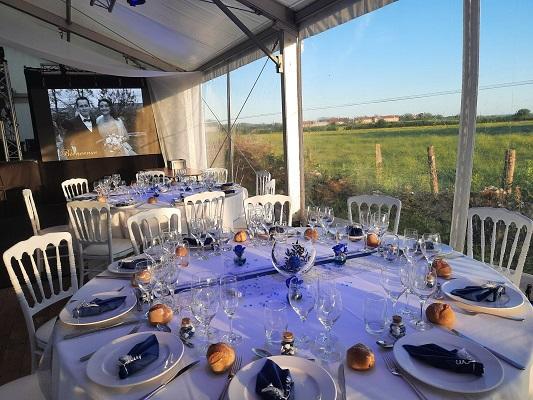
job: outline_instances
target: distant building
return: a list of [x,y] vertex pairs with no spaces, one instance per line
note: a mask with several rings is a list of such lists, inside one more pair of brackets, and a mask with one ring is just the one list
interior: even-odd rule
[[303,128],[319,127],[323,127],[329,125],[329,124],[328,120],[322,120],[318,121],[303,121]]
[[384,120],[386,122],[396,122],[400,121],[400,116],[398,115],[384,115],[382,116],[376,115],[374,116],[370,116],[356,117],[355,120],[357,123],[364,124],[376,123],[380,120]]

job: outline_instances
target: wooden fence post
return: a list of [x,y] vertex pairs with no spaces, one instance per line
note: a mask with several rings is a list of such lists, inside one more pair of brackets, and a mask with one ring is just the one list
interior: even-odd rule
[[380,182],[382,177],[383,163],[381,150],[381,146],[378,142],[375,146],[375,147],[376,177],[377,181]]
[[432,193],[434,194],[438,194],[439,192],[438,177],[436,165],[436,160],[435,156],[434,147],[433,145],[427,147],[427,151],[429,170],[430,178]]
[[503,182],[502,186],[506,191],[510,190],[513,183],[515,166],[516,160],[516,149],[507,149],[505,153],[505,160],[504,167]]

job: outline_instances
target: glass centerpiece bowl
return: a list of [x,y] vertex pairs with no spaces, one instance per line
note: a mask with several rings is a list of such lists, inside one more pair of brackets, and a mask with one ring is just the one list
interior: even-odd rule
[[271,253],[271,258],[274,268],[281,274],[289,278],[296,276],[300,276],[310,271],[314,264],[316,254],[316,250],[313,245],[312,241],[306,241],[302,239],[289,240],[291,239],[282,242],[278,241],[274,242]]

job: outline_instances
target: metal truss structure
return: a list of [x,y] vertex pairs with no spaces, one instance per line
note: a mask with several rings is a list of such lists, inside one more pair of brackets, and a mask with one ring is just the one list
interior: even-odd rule
[[18,127],[18,123],[14,106],[12,90],[9,75],[7,62],[4,57],[3,48],[0,47],[0,139],[4,148],[5,161],[11,161],[22,160],[22,156],[20,138]]
[[112,12],[114,6],[116,2],[116,0],[90,0],[90,6],[95,6],[107,9],[108,12]]

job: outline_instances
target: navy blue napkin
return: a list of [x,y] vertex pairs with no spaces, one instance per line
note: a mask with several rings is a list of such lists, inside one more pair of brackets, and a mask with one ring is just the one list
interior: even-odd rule
[[236,192],[236,190],[232,189],[226,189],[222,191],[226,194],[232,194]]
[[139,258],[124,260],[119,261],[118,266],[119,264],[119,268],[123,269],[134,270],[136,267],[138,263],[145,261],[149,261],[149,259],[145,257],[140,257],[142,258]]
[[468,374],[473,374],[480,377],[484,372],[484,366],[482,363],[463,357],[458,354],[459,350],[447,350],[435,344],[425,344],[420,346],[407,345],[403,345],[404,349],[413,357],[421,361],[437,368],[449,370],[457,373]]
[[159,344],[156,335],[152,334],[145,340],[137,344],[124,356],[119,358],[119,375],[120,379],[124,379],[138,372],[159,358]]
[[282,369],[274,362],[266,358],[266,362],[257,376],[255,392],[264,400],[294,400],[294,382],[292,379],[289,369]]
[[467,300],[478,302],[484,301],[493,302],[497,301],[505,291],[505,287],[501,285],[485,285],[483,286],[467,286],[462,289],[455,289],[451,291],[451,294],[458,296]]
[[74,308],[73,313],[73,317],[76,318],[92,316],[101,314],[105,312],[113,310],[117,308],[125,302],[126,296],[120,296],[104,299],[96,298],[87,304],[79,307]]
[[[195,238],[186,237],[182,239],[190,245],[188,246],[200,246],[200,245]],[[212,239],[211,237],[207,237],[205,240],[204,245],[207,246],[211,244],[213,240]]]

